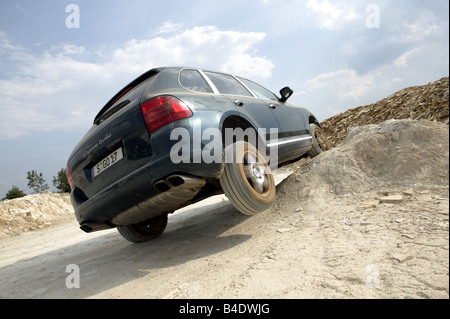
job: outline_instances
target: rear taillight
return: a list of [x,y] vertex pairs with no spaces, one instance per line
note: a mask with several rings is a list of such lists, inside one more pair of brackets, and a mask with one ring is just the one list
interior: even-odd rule
[[69,185],[70,185],[70,186],[72,190],[75,186],[75,183],[72,177],[72,176],[68,162],[66,168],[66,173]]
[[159,96],[148,101],[142,104],[141,107],[145,122],[149,131],[152,132],[163,126],[168,124],[174,121],[192,116],[192,111],[183,102],[176,98],[172,96]]

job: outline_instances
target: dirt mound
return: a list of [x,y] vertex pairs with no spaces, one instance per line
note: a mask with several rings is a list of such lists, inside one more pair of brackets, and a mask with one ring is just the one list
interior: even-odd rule
[[[277,224],[277,230],[283,231],[270,253],[276,260],[270,270],[277,283],[282,282],[293,291],[292,296],[330,298],[448,298],[449,217],[449,129],[447,124],[422,120],[390,120],[379,124],[352,128],[343,142],[335,148],[312,159],[302,159],[298,164],[298,169],[280,185],[275,210],[266,215],[272,218],[277,217],[285,224]],[[304,271],[299,272],[297,285],[288,285],[297,278],[290,266],[296,262],[297,268],[304,267]],[[244,287],[252,287],[247,279]],[[288,269],[285,276],[279,274]]]
[[4,238],[26,232],[51,226],[74,218],[73,210],[68,193],[61,193],[41,192],[37,194],[29,195],[24,197],[0,202],[0,238]]
[[377,125],[351,128],[345,140],[336,148],[322,154],[314,160],[305,160],[300,170],[295,174],[302,179],[302,188],[324,189],[337,195],[354,194],[392,186],[412,187],[417,183],[424,185],[448,185],[449,163],[449,130],[448,125],[424,120],[420,121],[405,119],[407,120],[390,120]]
[[445,77],[437,81],[432,82],[426,85],[406,88],[395,93],[384,99],[372,104],[351,109],[330,118],[321,123],[332,145],[335,146],[341,142],[347,134],[349,128],[371,124],[378,124],[387,120],[394,119],[414,119],[418,120],[422,119],[441,122],[448,125],[449,123],[449,78]]

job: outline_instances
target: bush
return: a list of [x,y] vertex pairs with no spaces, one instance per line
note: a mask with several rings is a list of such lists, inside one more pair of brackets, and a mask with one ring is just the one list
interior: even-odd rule
[[26,196],[25,192],[21,190],[17,187],[16,186],[12,186],[12,188],[7,192],[5,197],[2,200],[18,198],[25,196]]

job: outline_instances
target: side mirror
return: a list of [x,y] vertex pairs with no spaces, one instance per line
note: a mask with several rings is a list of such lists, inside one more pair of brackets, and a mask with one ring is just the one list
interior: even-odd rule
[[292,97],[293,91],[292,89],[288,87],[285,87],[280,90],[281,99],[280,97],[280,101],[282,102],[286,102],[291,95]]

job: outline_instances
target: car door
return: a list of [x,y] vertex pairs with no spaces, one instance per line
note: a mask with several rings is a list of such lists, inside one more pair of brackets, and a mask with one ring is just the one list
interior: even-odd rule
[[232,75],[207,71],[203,72],[215,86],[220,93],[230,100],[231,103],[234,103],[241,114],[245,118],[258,130],[262,129],[265,139],[270,141],[270,134],[271,132],[275,134],[279,131],[279,126],[274,114],[272,112],[268,105],[255,96],[240,82]]
[[[241,78],[237,78],[259,97],[262,102],[266,104],[278,122],[280,131],[278,135],[278,140],[277,142],[280,159],[290,159],[301,155],[310,148],[312,139],[309,131],[308,118],[308,112],[303,108],[283,102],[281,102],[275,94],[258,84],[252,81]],[[271,144],[272,146],[275,141]]]

